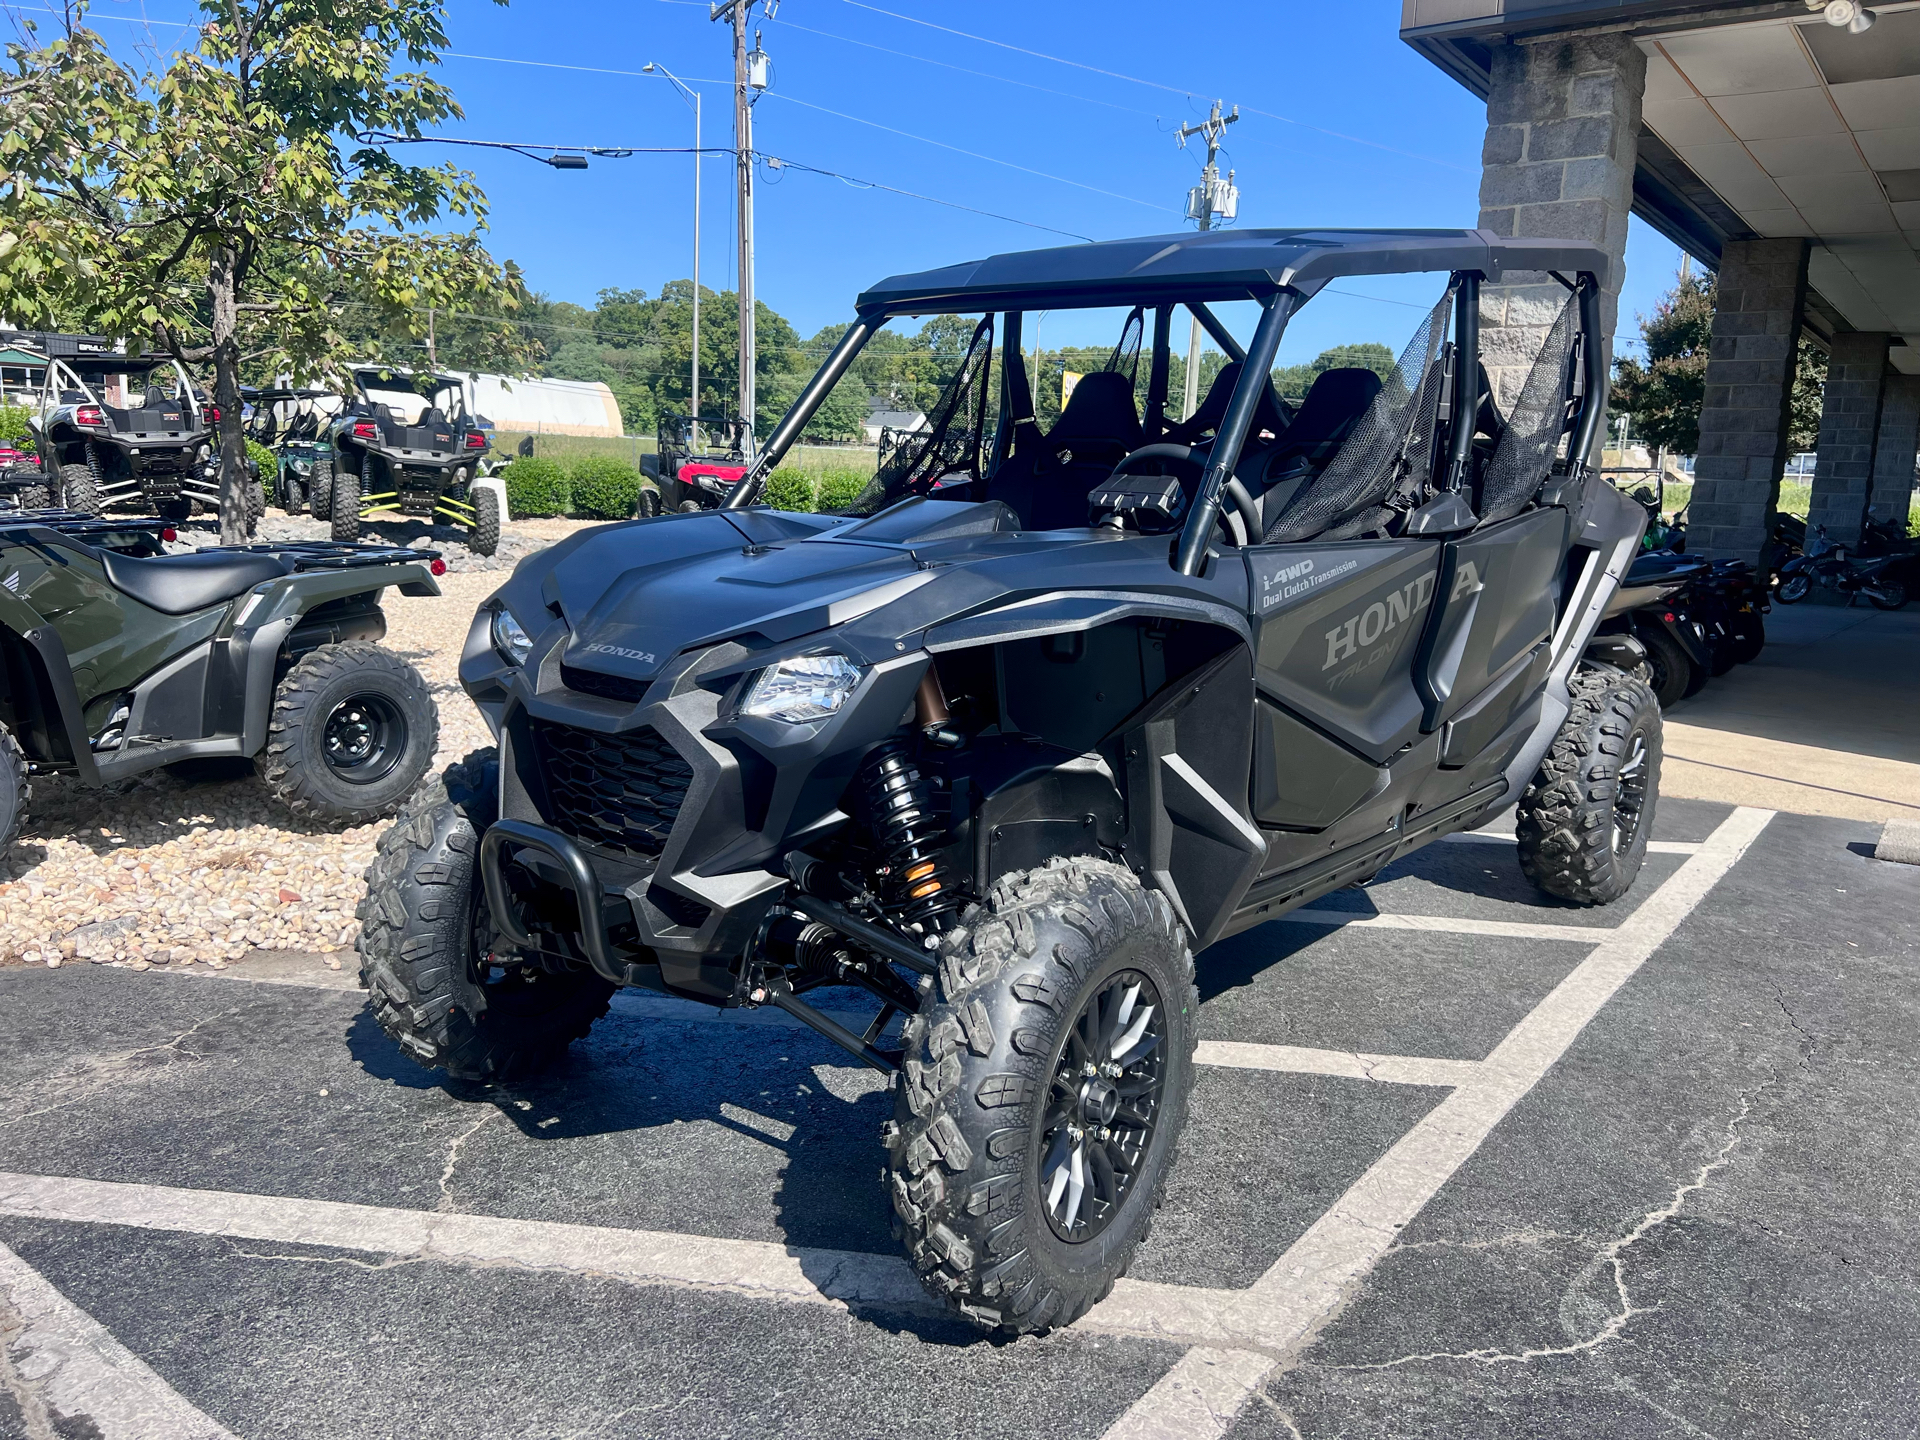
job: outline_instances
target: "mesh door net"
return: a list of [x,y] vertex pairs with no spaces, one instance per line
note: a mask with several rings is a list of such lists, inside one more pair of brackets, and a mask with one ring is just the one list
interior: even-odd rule
[[875,476],[852,502],[836,513],[870,515],[900,499],[928,492],[938,480],[961,474],[977,481],[981,478],[980,454],[989,388],[988,381],[993,340],[993,316],[980,320],[955,373],[929,415],[927,430],[896,435],[893,444],[883,447]]
[[1300,489],[1275,518],[1262,537],[1266,543],[1288,542],[1319,536],[1335,539],[1358,535],[1385,522],[1391,512],[1382,505],[1418,467],[1430,464],[1443,378],[1440,360],[1455,292],[1451,286],[1416,331],[1370,406],[1323,471]]
[[1570,416],[1569,374],[1578,314],[1577,296],[1570,294],[1547,334],[1480,482],[1480,513],[1483,524],[1508,518],[1521,510],[1548,477]]

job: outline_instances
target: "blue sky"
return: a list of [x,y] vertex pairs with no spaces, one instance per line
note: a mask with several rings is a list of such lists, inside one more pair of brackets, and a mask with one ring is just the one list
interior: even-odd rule
[[[771,155],[1096,239],[1184,228],[1179,209],[1203,157],[1177,148],[1172,132],[1218,98],[1243,110],[1227,137],[1241,192],[1240,225],[1472,225],[1485,107],[1397,39],[1398,0],[1167,7],[1134,0],[1060,4],[981,0],[960,7],[921,0],[784,0],[774,21],[754,12],[774,64],[772,89],[755,108],[756,148]],[[658,61],[702,91],[706,144],[731,144],[728,27],[709,21],[706,0],[524,0],[503,9],[487,0],[451,0],[447,79],[467,112],[448,134],[553,145],[691,145],[692,111],[665,80],[631,73]],[[594,160],[588,171],[557,171],[511,153],[418,148],[471,166],[492,199],[490,249],[520,263],[534,289],[588,305],[603,286],[656,290],[691,269],[693,160],[683,155]],[[849,315],[852,296],[879,276],[1066,240],[1056,233],[794,170],[759,186],[757,220],[759,295],[806,332]],[[1299,361],[1334,343],[1378,339],[1398,348],[1438,290],[1427,280],[1372,279],[1317,298],[1291,325],[1281,360]],[[717,290],[733,285],[731,157],[703,161],[702,283]],[[1622,310],[1623,331],[1672,283],[1678,251],[1636,220]],[[175,44],[181,31],[154,22],[193,19],[187,0],[95,0],[103,33]],[[1114,328],[1108,317],[1057,315],[1043,329],[1046,344],[1102,342]]]

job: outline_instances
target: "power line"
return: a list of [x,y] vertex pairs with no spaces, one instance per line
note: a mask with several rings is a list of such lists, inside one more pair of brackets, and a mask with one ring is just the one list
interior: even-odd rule
[[836,179],[855,187],[881,190],[1048,232],[1093,244],[1092,237],[950,201],[847,175],[783,158],[763,154],[761,158],[774,168],[792,168]]
[[781,92],[767,92],[775,98],[842,119],[861,124],[987,162],[992,163],[1101,195],[1161,211],[1167,211],[1171,208],[1079,182],[919,135],[801,100]]
[[952,63],[801,25],[796,22],[776,20],[772,22],[783,27],[935,66],[972,76],[1074,100],[1079,103],[1097,105],[1135,115],[1158,119],[1154,112],[1146,111],[1104,100],[1063,91],[1002,75],[973,69]]
[[[973,41],[1130,83],[1189,98],[1201,92],[1140,78],[968,32],[909,15],[887,10],[863,0],[841,0],[846,4],[894,19],[919,25]],[[1247,112],[1356,144],[1451,169],[1466,171],[1471,168],[1394,147],[1246,105]]]

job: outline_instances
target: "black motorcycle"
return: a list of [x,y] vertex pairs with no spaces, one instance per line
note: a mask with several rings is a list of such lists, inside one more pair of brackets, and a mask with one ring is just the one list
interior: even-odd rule
[[1783,605],[1803,602],[1816,588],[1825,588],[1845,596],[1848,605],[1863,594],[1875,608],[1888,611],[1901,610],[1909,601],[1908,587],[1902,572],[1912,560],[1908,554],[1885,554],[1871,558],[1859,557],[1828,539],[1824,526],[1817,526],[1802,555],[1789,559],[1781,566],[1775,596]]
[[1705,628],[1711,653],[1710,674],[1716,677],[1757,657],[1766,643],[1763,616],[1770,608],[1763,583],[1745,561],[1727,559],[1713,561],[1709,570],[1689,584],[1686,607]]
[[1699,583],[1712,574],[1712,561],[1660,549],[1635,557],[1598,628],[1598,635],[1631,636],[1645,653],[1650,685],[1663,708],[1698,693],[1716,671],[1712,633],[1699,612],[1702,603],[1696,593]]

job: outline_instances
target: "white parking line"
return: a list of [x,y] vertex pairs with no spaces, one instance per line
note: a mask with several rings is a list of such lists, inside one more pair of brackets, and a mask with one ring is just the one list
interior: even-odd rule
[[[1473,1082],[1456,1089],[1381,1157],[1248,1291],[1236,1292],[1226,1304],[1209,1303],[1218,1292],[1167,1295],[1165,1286],[1119,1288],[1088,1317],[1107,1327],[1137,1334],[1187,1332],[1203,1327],[1221,1336],[1211,1347],[1241,1350],[1240,1374],[1248,1377],[1236,1404],[1214,1384],[1205,1395],[1204,1413],[1182,1398],[1196,1386],[1192,1372],[1176,1365],[1110,1429],[1105,1440],[1158,1440],[1222,1434],[1275,1364],[1295,1359],[1358,1292],[1361,1282],[1414,1218],[1513,1107],[1553,1066],[1597,1013],[1726,875],[1773,816],[1771,811],[1740,808],[1727,818],[1689,859],[1506,1036]],[[1184,1428],[1163,1425],[1164,1415],[1176,1415]],[[1238,1330],[1241,1342],[1221,1341]]]
[[1372,1054],[1291,1046],[1222,1041],[1200,1041],[1196,1049],[1195,1063],[1217,1067],[1314,1074],[1405,1085],[1457,1087],[1477,1080],[1484,1062],[1467,1060]]
[[71,1303],[14,1252],[0,1244],[0,1392],[9,1392],[21,1411],[27,1436],[92,1436],[104,1440],[235,1440],[230,1432],[195,1408],[92,1318]]
[[1371,913],[1308,907],[1277,917],[1276,923],[1359,929],[1384,929],[1560,941],[1593,945],[1614,933],[1614,926],[1562,925],[1409,914]]

